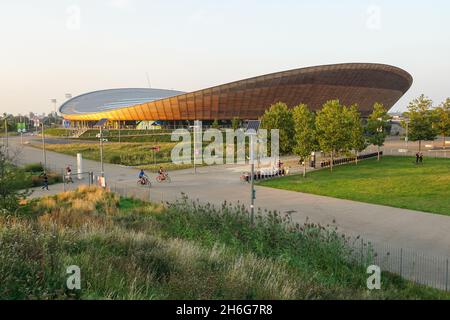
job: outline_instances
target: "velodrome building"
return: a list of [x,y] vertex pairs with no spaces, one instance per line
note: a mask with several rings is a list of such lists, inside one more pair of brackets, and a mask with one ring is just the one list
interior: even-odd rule
[[183,124],[195,120],[211,121],[216,120],[229,120],[237,117],[242,120],[259,118],[274,103],[283,102],[292,107],[303,102],[313,110],[319,110],[327,100],[338,99],[345,105],[357,104],[363,116],[370,114],[374,103],[379,102],[389,109],[408,91],[413,81],[412,76],[407,72],[397,67],[382,64],[360,63],[349,63],[309,67],[274,73],[237,81],[188,93],[172,90],[135,88],[102,90],[84,94],[73,98],[62,105],[59,110],[65,119],[70,121],[72,126],[89,126],[101,119],[108,119],[111,123],[118,122],[136,123],[140,121],[153,121],[170,124]]

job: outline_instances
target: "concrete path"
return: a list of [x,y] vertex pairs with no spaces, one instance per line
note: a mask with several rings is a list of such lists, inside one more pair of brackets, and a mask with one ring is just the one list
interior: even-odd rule
[[[384,206],[363,203],[295,192],[261,187],[256,187],[257,193],[256,205],[261,208],[278,211],[284,213],[291,213],[294,221],[302,223],[307,219],[311,222],[337,226],[340,231],[348,235],[360,235],[366,239],[378,243],[386,243],[399,248],[409,248],[437,256],[450,256],[450,217],[446,216]],[[239,177],[242,172],[248,170],[247,166],[228,165],[199,168],[197,175],[193,175],[193,169],[170,172],[172,179],[172,184],[159,184],[151,177],[153,185],[151,189],[136,186],[138,170],[131,168],[109,164],[104,164],[109,187],[148,195],[149,199],[156,201],[172,201],[180,197],[184,192],[189,198],[220,205],[224,201],[249,204],[250,192],[249,185],[240,181]],[[76,172],[76,161],[74,157],[47,151],[47,162],[51,167],[63,169],[68,163],[72,165]],[[42,158],[42,151],[34,148],[24,146],[19,161],[21,163],[41,162]],[[100,172],[100,166],[96,161],[84,160],[84,171]],[[12,138],[10,144],[18,148],[20,140]],[[62,187],[62,185],[49,187],[53,189]]]

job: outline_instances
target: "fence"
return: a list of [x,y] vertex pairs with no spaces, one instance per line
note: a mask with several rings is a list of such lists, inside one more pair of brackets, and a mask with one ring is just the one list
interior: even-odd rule
[[[333,161],[333,165],[339,165],[351,163],[355,162],[357,158],[358,160],[362,160],[376,157],[378,156],[378,152],[375,152],[371,153],[359,155],[358,156],[358,157],[347,157],[335,159]],[[322,160],[320,163],[320,167],[323,168],[330,167],[331,161],[332,160]],[[384,152],[380,151],[380,156],[382,156]]]
[[372,243],[361,239],[350,244],[353,254],[353,261],[362,264],[366,267],[370,264],[379,266],[381,270],[395,274],[418,284],[424,285],[438,289],[448,291],[450,290],[450,273],[449,264],[450,258],[445,256],[433,256],[408,248],[400,248],[384,243]]

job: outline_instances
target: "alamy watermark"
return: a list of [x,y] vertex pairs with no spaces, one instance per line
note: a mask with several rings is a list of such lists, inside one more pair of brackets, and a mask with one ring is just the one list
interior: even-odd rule
[[68,7],[67,6],[66,12],[67,16],[66,21],[66,28],[71,31],[77,31],[81,29],[81,8],[77,5],[72,5]]
[[[259,164],[266,166],[271,165],[275,166],[279,156],[279,129],[274,129],[270,130],[270,136],[268,130],[262,129],[257,132],[240,129],[236,130],[230,129],[221,130],[213,128],[203,131],[201,121],[197,121],[192,134],[188,129],[178,129],[172,132],[171,140],[179,143],[171,150],[171,159],[173,163],[178,165],[185,164],[205,164],[209,165],[224,164],[245,164],[247,159],[253,159],[258,160]],[[248,158],[247,155],[247,141],[248,143]],[[207,145],[203,148],[205,142]]]
[[367,288],[370,290],[380,290],[381,288],[381,270],[380,266],[372,265],[367,268],[367,274],[371,274],[370,275],[367,280]]
[[67,266],[66,273],[70,276],[67,278],[66,285],[68,290],[81,290],[81,270],[79,266],[73,265],[68,267]]

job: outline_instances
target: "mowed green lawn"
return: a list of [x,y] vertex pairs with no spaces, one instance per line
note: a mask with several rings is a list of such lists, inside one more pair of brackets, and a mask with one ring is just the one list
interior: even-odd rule
[[357,165],[353,164],[334,167],[332,174],[329,169],[320,170],[312,172],[305,178],[301,175],[295,175],[261,182],[260,185],[276,188],[296,191],[364,202],[442,214],[450,216],[450,159],[437,159],[425,158],[422,165],[415,165],[415,158],[385,156],[378,163],[376,159],[362,161]]

